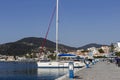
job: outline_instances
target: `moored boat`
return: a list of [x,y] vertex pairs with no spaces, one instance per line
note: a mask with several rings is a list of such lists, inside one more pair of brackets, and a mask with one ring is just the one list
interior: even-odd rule
[[[69,66],[69,62],[71,61],[57,61],[59,62],[55,61],[43,62],[39,61],[38,63],[37,61],[38,68],[68,68]],[[84,66],[85,66],[84,62],[74,61],[73,60],[74,66],[74,68],[80,68]]]
[[[70,61],[59,61],[58,58],[58,52],[59,54],[58,49],[58,21],[59,23],[58,16],[58,1],[60,0],[56,0],[56,61],[50,61],[46,60],[48,61],[42,60],[43,61],[39,60],[37,63],[38,68],[68,68],[69,66],[69,62],[72,62]],[[74,68],[80,68],[84,66],[85,66],[84,62],[78,61],[72,61],[74,64]],[[48,29],[49,31],[49,26]],[[47,33],[48,35],[48,30]],[[53,16],[52,17],[53,19]],[[47,35],[46,36],[47,38]],[[46,41],[46,38],[45,39]],[[43,49],[43,46],[42,47]]]

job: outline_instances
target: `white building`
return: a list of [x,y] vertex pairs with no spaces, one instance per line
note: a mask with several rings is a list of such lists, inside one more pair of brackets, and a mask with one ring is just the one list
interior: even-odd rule
[[115,44],[114,42],[114,49],[116,52],[120,52],[120,42],[116,42]]
[[102,46],[101,48],[104,52],[105,53],[109,53],[110,49],[108,46]]
[[87,49],[92,52],[93,52],[93,55],[98,54],[99,54],[99,52],[97,48],[93,47]]
[[120,42],[117,42],[118,47],[120,48]]

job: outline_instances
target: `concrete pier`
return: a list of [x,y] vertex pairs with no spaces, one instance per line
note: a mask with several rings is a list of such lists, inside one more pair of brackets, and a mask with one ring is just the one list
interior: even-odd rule
[[[75,72],[75,75],[73,80],[120,80],[120,67],[117,67],[114,63],[102,62],[102,61],[95,64],[96,65],[91,65],[90,68],[88,68],[80,69],[80,70]],[[58,79],[56,80],[60,80],[59,79],[62,80],[69,80],[69,78],[67,75]]]

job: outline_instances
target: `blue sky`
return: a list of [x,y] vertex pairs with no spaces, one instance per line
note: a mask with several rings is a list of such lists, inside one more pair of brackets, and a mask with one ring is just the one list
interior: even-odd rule
[[[113,42],[119,41],[120,40],[119,36],[120,32],[120,0],[59,0],[59,43],[75,47],[79,47],[85,45],[89,43],[107,44],[111,44]],[[12,42],[16,41],[25,37],[44,37],[47,30],[48,24],[53,10],[56,3],[56,0],[0,0],[0,44],[6,43],[8,42]],[[54,23],[52,23],[48,37],[48,39],[55,42],[55,16],[53,22]]]

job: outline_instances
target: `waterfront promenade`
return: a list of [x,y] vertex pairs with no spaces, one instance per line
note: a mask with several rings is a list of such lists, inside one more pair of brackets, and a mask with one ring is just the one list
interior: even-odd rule
[[[75,72],[75,76],[74,74],[75,78],[72,80],[120,80],[120,67],[118,67],[113,63],[107,63],[106,61],[104,62],[102,61],[95,64],[96,65],[91,65],[90,68],[85,68],[81,70]],[[63,77],[62,76],[61,80],[71,80],[67,77],[69,76],[67,75]],[[59,80],[61,78],[57,79]]]

